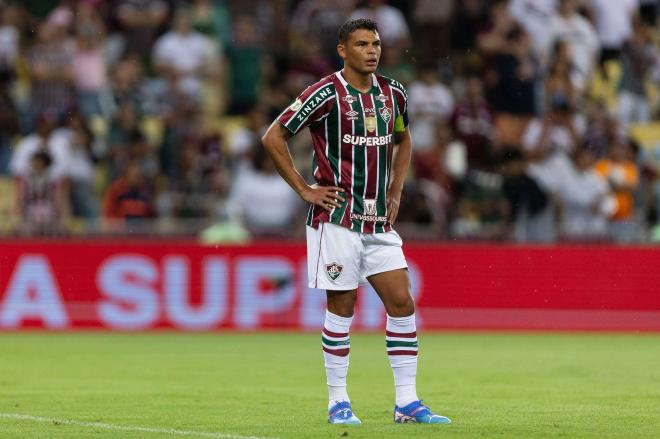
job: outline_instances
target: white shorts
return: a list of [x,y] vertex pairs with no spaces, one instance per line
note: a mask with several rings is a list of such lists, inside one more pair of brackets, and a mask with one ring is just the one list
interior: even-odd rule
[[366,282],[367,277],[375,274],[408,267],[402,249],[402,241],[397,232],[391,231],[382,233],[366,234],[355,232],[345,227],[326,222],[322,222],[317,229],[306,226],[308,271],[309,287],[330,290],[349,290],[356,289],[361,282]]

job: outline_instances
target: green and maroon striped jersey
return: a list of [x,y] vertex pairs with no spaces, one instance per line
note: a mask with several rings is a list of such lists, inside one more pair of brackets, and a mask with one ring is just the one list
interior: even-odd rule
[[331,222],[362,233],[378,233],[392,230],[391,224],[387,220],[386,198],[391,170],[394,141],[395,123],[407,127],[407,96],[404,87],[397,81],[373,73],[373,85],[369,93],[362,93],[349,85],[339,71],[310,86],[278,117],[278,121],[294,135],[304,128],[309,127],[313,141],[313,175],[318,185],[343,187],[346,200],[341,207],[329,212],[319,206],[311,205],[306,223],[315,228],[322,222]]

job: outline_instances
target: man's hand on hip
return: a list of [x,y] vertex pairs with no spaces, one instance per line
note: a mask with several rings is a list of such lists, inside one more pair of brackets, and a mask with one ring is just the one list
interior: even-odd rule
[[341,204],[346,200],[338,193],[343,193],[344,189],[333,186],[324,186],[312,185],[300,194],[301,198],[307,202],[323,207],[326,211],[331,211],[335,208],[341,208]]

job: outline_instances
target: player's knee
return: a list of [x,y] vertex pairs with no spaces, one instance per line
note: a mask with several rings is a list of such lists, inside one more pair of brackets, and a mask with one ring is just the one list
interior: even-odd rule
[[387,307],[387,311],[390,316],[397,317],[401,317],[408,316],[414,313],[415,308],[413,299],[410,294],[402,294],[394,297],[390,300]]
[[354,313],[354,309],[356,301],[356,294],[347,293],[346,294],[332,295],[328,295],[327,307],[330,312],[337,315],[344,317],[351,317]]

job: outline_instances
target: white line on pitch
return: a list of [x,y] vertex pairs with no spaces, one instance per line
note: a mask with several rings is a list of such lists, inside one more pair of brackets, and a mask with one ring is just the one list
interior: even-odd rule
[[192,436],[225,439],[278,439],[272,438],[253,436],[248,436],[211,432],[192,431],[162,428],[155,428],[136,426],[117,425],[99,422],[90,422],[61,419],[57,419],[28,415],[9,413],[0,413],[0,418],[30,421],[48,423],[78,426],[83,427],[98,428],[110,430],[166,434],[181,436]]

